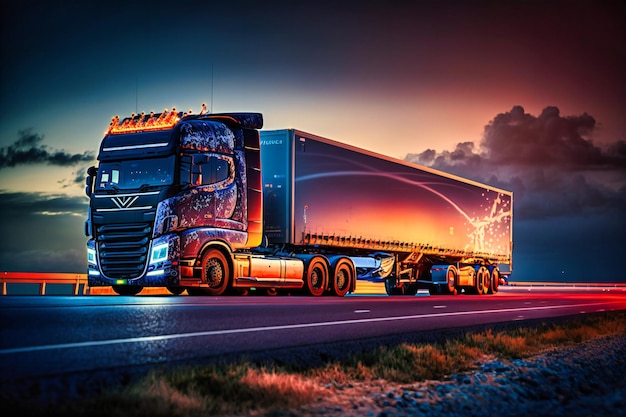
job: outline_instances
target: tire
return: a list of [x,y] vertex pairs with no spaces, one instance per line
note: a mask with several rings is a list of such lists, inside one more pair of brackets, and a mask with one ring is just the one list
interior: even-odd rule
[[447,272],[447,281],[446,290],[448,294],[455,295],[455,297],[458,293],[458,291],[456,287],[457,277],[456,269],[452,267],[450,267]]
[[208,295],[213,296],[219,296],[224,294],[229,287],[230,277],[229,265],[223,253],[216,249],[209,249],[203,255],[201,264],[202,272],[202,281],[208,285],[208,287],[203,287],[204,292]]
[[346,295],[350,289],[353,280],[355,275],[355,271],[350,262],[344,259],[340,259],[334,267],[331,285],[333,294],[339,297],[342,297]]
[[404,295],[404,286],[399,287],[392,285],[396,278],[389,277],[384,280],[385,288],[387,295],[391,296],[400,295]]
[[488,293],[490,275],[488,270],[482,265],[478,270],[476,274],[476,286],[475,290],[478,295],[482,295]]
[[277,296],[278,294],[278,290],[275,288],[266,288],[264,291],[267,296]]
[[187,287],[187,293],[191,296],[202,296],[206,295],[202,288],[196,287]]
[[134,296],[138,294],[142,291],[143,287],[139,286],[119,286],[115,285],[111,287],[118,295],[129,296]]
[[498,292],[499,288],[500,276],[499,270],[498,268],[494,268],[491,272],[491,283],[489,293],[491,294],[495,294]]
[[168,286],[167,289],[170,293],[174,295],[178,295],[182,294],[185,290],[185,288],[183,287],[175,286],[177,287],[172,286]]
[[326,289],[328,280],[328,270],[326,262],[320,257],[313,257],[309,263],[306,274],[305,281],[305,287],[309,294],[316,297],[323,295]]

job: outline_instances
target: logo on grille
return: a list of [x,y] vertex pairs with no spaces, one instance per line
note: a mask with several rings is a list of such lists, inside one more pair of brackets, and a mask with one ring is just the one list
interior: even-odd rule
[[111,199],[117,207],[121,209],[125,209],[130,208],[133,203],[140,197],[138,196],[128,196],[120,197],[122,196],[117,196],[115,197],[111,197]]

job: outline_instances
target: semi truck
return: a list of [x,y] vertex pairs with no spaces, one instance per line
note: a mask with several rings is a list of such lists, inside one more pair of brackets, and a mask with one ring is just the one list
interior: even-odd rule
[[512,192],[369,151],[294,129],[264,131],[261,113],[207,113],[205,106],[196,114],[173,110],[113,119],[99,146],[98,164],[87,171],[86,192],[90,202],[85,226],[89,287],[109,286],[120,295],[136,295],[145,287],[166,287],[172,294],[211,295],[262,293],[270,295],[281,293],[343,296],[354,291],[361,280],[383,283],[387,295],[415,295],[419,289],[427,289],[432,294],[485,294],[498,292],[502,265],[512,268]]

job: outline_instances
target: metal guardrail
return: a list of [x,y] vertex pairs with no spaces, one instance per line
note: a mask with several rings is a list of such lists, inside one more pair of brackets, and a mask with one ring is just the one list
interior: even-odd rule
[[[72,285],[72,293],[75,295],[104,295],[115,294],[110,287],[98,287],[90,288],[87,283],[87,274],[54,273],[18,272],[0,272],[0,282],[2,286],[2,295],[8,295],[7,290],[7,284],[39,284],[39,295],[46,295],[47,284],[68,284]],[[506,285],[512,287],[570,287],[574,288],[607,287],[626,288],[626,283],[578,283],[546,282],[529,282],[511,281]],[[380,284],[375,284],[364,282],[357,289],[356,294],[384,293],[384,287]],[[170,294],[165,288],[145,288],[141,293],[154,295],[159,294]]]
[[511,281],[506,286],[533,287],[571,287],[576,288],[599,287],[626,287],[626,283],[598,283],[576,282],[530,282]]
[[2,295],[7,295],[7,284],[11,283],[28,284],[39,284],[39,295],[45,295],[47,284],[68,284],[72,285],[73,295],[79,295],[82,284],[82,295],[89,294],[89,290],[87,286],[87,278],[86,274],[51,273],[17,272],[0,272],[0,281],[2,285]]

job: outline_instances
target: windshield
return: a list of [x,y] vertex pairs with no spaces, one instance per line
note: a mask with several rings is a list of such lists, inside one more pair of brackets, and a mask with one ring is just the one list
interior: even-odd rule
[[171,156],[167,158],[145,159],[102,163],[99,165],[96,189],[137,189],[143,186],[161,186],[173,184],[175,156]]

